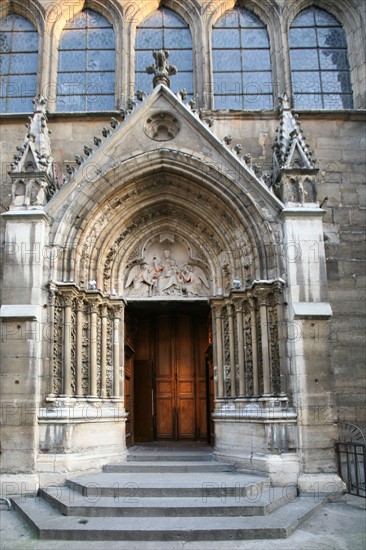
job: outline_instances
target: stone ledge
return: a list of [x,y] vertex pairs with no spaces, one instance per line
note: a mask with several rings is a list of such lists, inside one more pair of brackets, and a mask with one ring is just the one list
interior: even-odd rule
[[293,318],[297,319],[318,318],[328,319],[332,317],[333,313],[330,304],[327,302],[296,302],[291,304],[293,314]]
[[0,308],[0,319],[5,320],[39,320],[41,317],[41,310],[40,306],[36,305],[26,304],[15,304],[13,305],[2,305]]

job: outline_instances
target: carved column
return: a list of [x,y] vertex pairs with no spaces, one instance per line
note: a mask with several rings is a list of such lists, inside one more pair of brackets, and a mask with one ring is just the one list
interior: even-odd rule
[[224,383],[223,360],[223,351],[222,318],[222,307],[217,307],[215,308],[216,348],[216,353],[217,375],[217,397],[220,398],[224,397]]
[[84,303],[83,299],[79,298],[76,301],[76,397],[83,397],[82,380],[82,348],[83,342],[82,343],[83,320],[83,313]]
[[245,375],[245,361],[244,348],[245,344],[244,340],[243,321],[243,315],[242,300],[235,302],[236,320],[237,329],[238,351],[239,377],[239,395],[244,396],[246,392]]
[[250,306],[251,314],[251,334],[252,340],[251,344],[252,350],[252,360],[253,382],[253,392],[254,396],[259,394],[259,386],[258,365],[257,342],[256,312],[255,309],[255,302],[254,298],[250,298],[249,302]]
[[101,388],[100,393],[102,398],[105,398],[107,395],[106,383],[107,373],[107,333],[108,313],[108,309],[106,305],[103,305],[101,309]]
[[230,362],[230,369],[231,389],[230,393],[231,397],[236,397],[236,377],[235,354],[235,350],[234,327],[234,312],[233,307],[231,304],[227,306],[228,315],[229,331],[229,340]]
[[119,328],[120,348],[120,352],[119,375],[119,395],[124,401],[124,387],[125,373],[124,375],[125,359],[124,347],[125,339],[125,308],[121,306],[120,311],[120,324]]
[[54,348],[55,332],[54,326],[55,324],[55,312],[56,290],[50,287],[49,300],[49,321],[50,333],[51,353],[50,351],[51,363],[49,383],[50,392],[48,396],[51,399],[55,397],[54,388],[54,381],[55,377],[53,365]]
[[213,364],[213,368],[214,390],[214,394],[216,398],[218,395],[218,388],[217,365],[217,345],[216,324],[216,320],[217,308],[211,304],[211,328],[213,337],[212,340],[212,344],[213,358],[212,356]]
[[63,367],[63,396],[68,397],[72,396],[72,375],[71,371],[72,335],[72,315],[73,295],[67,293],[64,297],[64,344]]
[[263,393],[268,395],[271,391],[271,382],[270,359],[269,337],[268,324],[268,316],[267,312],[268,302],[268,294],[266,290],[259,290],[256,294],[258,299],[259,307],[260,318],[261,336],[262,356],[263,378]]
[[281,298],[281,287],[277,287],[274,291],[273,298],[276,315],[275,314],[276,326],[276,342],[272,342],[272,346],[277,345],[277,351],[276,355],[279,361],[275,361],[275,357],[271,354],[272,372],[272,385],[275,387],[271,389],[279,392],[284,391],[283,384],[281,378],[281,365],[283,365],[285,350],[284,352],[283,331],[284,327],[283,308]]
[[120,382],[119,378],[120,358],[120,339],[119,337],[122,308],[120,307],[114,307],[113,310],[113,397],[117,399],[120,395]]
[[90,316],[90,337],[89,360],[89,385],[90,397],[97,397],[97,333],[97,329],[99,306],[98,302],[95,301],[90,304],[89,308]]

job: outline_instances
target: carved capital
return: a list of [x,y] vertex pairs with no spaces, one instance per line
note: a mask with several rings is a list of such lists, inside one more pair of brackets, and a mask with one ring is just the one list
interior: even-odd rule
[[99,313],[99,309],[100,303],[99,301],[92,301],[90,302],[89,303],[89,313],[92,314],[97,314]]
[[82,311],[84,308],[84,302],[83,298],[77,298],[75,301],[75,305],[76,311]]
[[123,306],[119,305],[115,306],[113,306],[112,309],[114,321],[120,320],[122,316],[123,310],[124,309]]
[[235,311],[234,304],[230,303],[226,305],[227,316],[229,317],[233,317]]
[[55,290],[51,289],[50,289],[49,293],[48,300],[50,306],[53,307],[56,305],[56,301],[57,293]]
[[108,308],[106,304],[103,304],[101,307],[101,317],[103,318],[107,318],[108,316]]
[[259,306],[267,306],[269,305],[270,295],[272,291],[270,289],[264,288],[256,288],[254,291],[254,295],[258,302]]
[[74,294],[69,293],[67,294],[63,294],[63,303],[64,307],[72,307],[73,305],[74,298]]
[[233,302],[234,307],[237,314],[239,313],[243,313],[244,311],[244,300],[242,299],[235,299]]

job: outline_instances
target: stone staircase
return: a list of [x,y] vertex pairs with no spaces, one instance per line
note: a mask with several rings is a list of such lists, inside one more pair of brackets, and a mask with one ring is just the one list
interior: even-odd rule
[[267,539],[287,537],[322,504],[309,497],[298,498],[296,487],[272,488],[267,478],[248,474],[235,470],[232,465],[214,461],[211,453],[195,449],[190,451],[140,450],[130,451],[127,462],[105,466],[103,472],[68,479],[63,487],[40,489],[38,497],[12,499],[15,508],[34,529],[38,536],[43,539],[131,541],[177,541]]

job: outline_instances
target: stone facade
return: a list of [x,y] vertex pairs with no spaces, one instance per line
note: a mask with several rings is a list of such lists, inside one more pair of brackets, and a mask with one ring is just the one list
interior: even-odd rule
[[[151,94],[135,97],[133,49],[136,27],[161,4],[157,1],[69,2],[0,2],[0,16],[17,13],[29,19],[40,33],[37,99],[25,132],[26,114],[2,115],[1,240],[2,244],[1,311],[2,468],[5,492],[34,491],[38,483],[61,482],[69,472],[91,471],[126,456],[125,358],[131,356],[128,319],[129,303],[191,302],[210,304],[212,354],[209,358],[214,387],[213,417],[216,456],[236,463],[246,470],[270,474],[273,484],[297,483],[301,491],[339,492],[343,487],[336,475],[335,441],[349,424],[365,431],[364,386],[364,311],[365,114],[364,12],[360,1],[241,2],[267,25],[271,48],[275,109],[266,111],[213,110],[210,28],[234,4],[234,0],[163,2],[187,21],[193,37],[195,98],[190,102],[167,87],[175,72],[159,55],[150,71],[156,89]],[[347,39],[354,109],[300,111],[303,131],[293,113],[287,30],[296,15],[312,4],[329,11],[342,23]],[[64,24],[86,7],[100,12],[116,26],[116,100],[113,112],[57,113],[53,87],[57,74],[57,46]]]

